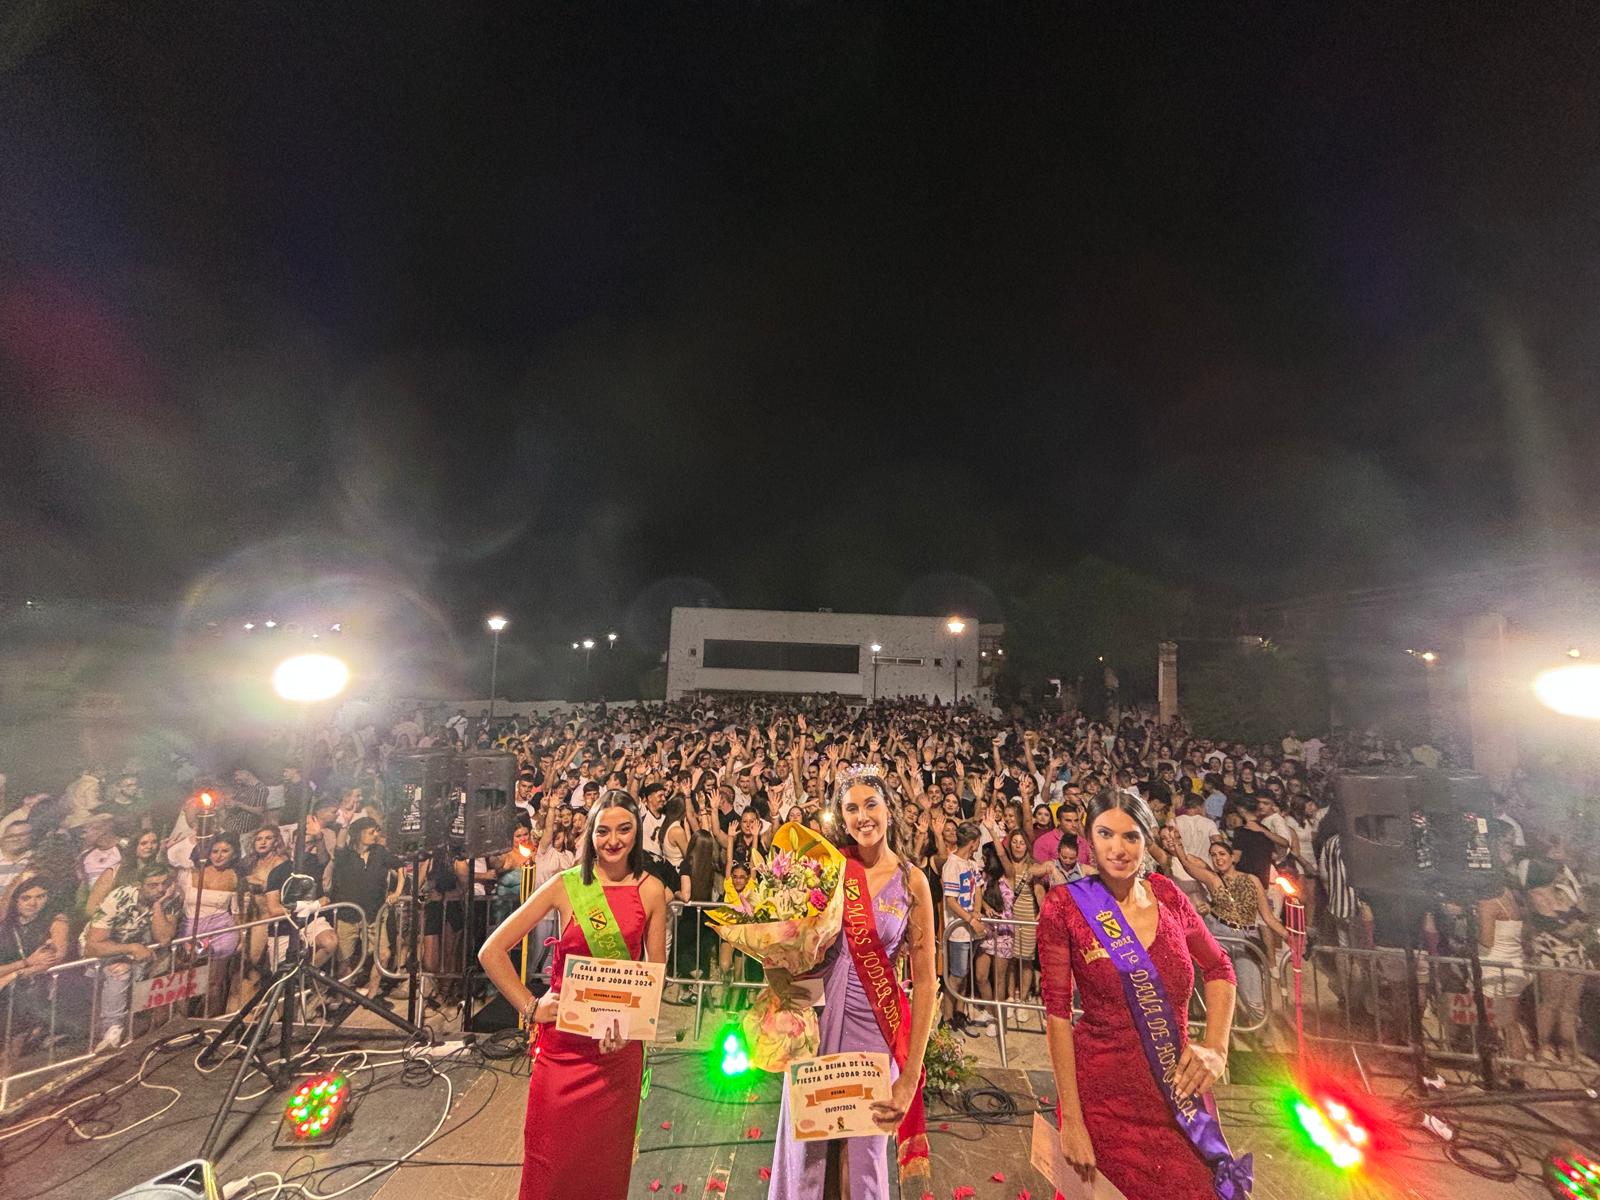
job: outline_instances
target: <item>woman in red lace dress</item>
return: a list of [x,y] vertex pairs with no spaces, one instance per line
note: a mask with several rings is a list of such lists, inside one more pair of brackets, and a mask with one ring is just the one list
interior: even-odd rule
[[[1058,1098],[1058,1115],[1064,1156],[1089,1181],[1098,1169],[1131,1200],[1216,1200],[1212,1172],[1180,1130],[1148,1064],[1118,974],[1067,886],[1050,891],[1041,915],[1038,938],[1047,1029]],[[1181,1055],[1174,1090],[1178,1097],[1204,1096],[1225,1067],[1235,996],[1233,966],[1180,889],[1163,876],[1145,876],[1146,855],[1155,824],[1146,803],[1125,793],[1106,791],[1097,796],[1090,810],[1089,835],[1100,878],[1156,967],[1175,1015]],[[1203,974],[1208,1021],[1203,1044],[1189,1043],[1183,1018],[1193,989],[1195,962]],[[1082,995],[1083,1016],[1075,1028],[1070,1020],[1074,979]]]
[[[646,873],[637,804],[629,794],[613,788],[591,808],[580,864],[546,882],[487,939],[478,957],[495,985],[536,1026],[525,1129],[524,1159],[519,1200],[543,1200],[579,1196],[589,1200],[623,1200],[627,1196],[637,1125],[644,1054],[643,1042],[623,1039],[616,1030],[599,1039],[562,1032],[554,1025],[567,956],[622,957],[621,950],[635,960],[664,962],[666,899],[661,882]],[[550,991],[536,1000],[523,984],[508,952],[550,912],[559,912],[564,926],[553,957]],[[584,932],[586,924],[611,921],[621,941],[614,956]],[[573,894],[591,906],[584,920],[573,920]]]

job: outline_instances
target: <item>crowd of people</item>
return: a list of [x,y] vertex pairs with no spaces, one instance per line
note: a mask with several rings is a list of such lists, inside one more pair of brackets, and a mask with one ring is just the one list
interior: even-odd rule
[[[308,929],[320,958],[353,961],[379,952],[393,971],[407,938],[372,919],[410,884],[406,864],[384,846],[384,775],[393,754],[436,747],[504,750],[517,758],[517,828],[510,852],[471,864],[493,924],[516,907],[531,867],[536,888],[578,861],[589,805],[608,787],[627,791],[640,805],[645,859],[672,898],[709,903],[740,892],[784,821],[834,834],[829,798],[843,769],[870,764],[884,776],[893,804],[893,846],[927,879],[939,901],[943,1019],[977,1038],[1001,1018],[1044,1029],[1036,924],[1051,890],[1079,877],[1092,860],[1084,819],[1089,802],[1107,788],[1141,797],[1158,821],[1152,856],[1234,958],[1245,1027],[1266,1010],[1271,968],[1285,948],[1280,877],[1294,882],[1321,945],[1417,945],[1448,955],[1478,936],[1492,986],[1513,999],[1536,973],[1593,961],[1580,855],[1539,805],[1514,788],[1498,798],[1494,836],[1505,870],[1491,896],[1428,896],[1409,927],[1383,898],[1350,888],[1331,808],[1339,769],[1439,759],[1431,746],[1415,754],[1370,737],[1302,738],[1293,730],[1267,747],[1211,738],[1133,710],[1099,720],[1073,711],[998,712],[922,701],[723,695],[663,704],[585,706],[544,715],[406,711],[390,722],[324,730],[308,748],[279,743],[274,771],[250,757],[149,796],[140,770],[85,769],[59,790],[0,795],[0,988],[10,994],[12,1041],[25,1050],[42,1036],[43,972],[77,957],[100,957],[97,1040],[114,1044],[125,1024],[128,983],[169,963],[150,946],[197,937],[212,965],[208,1013],[240,1002],[270,971],[283,932],[270,924],[231,934],[232,927],[283,916],[275,893],[292,869],[298,818],[305,812],[306,866],[329,900],[359,904],[367,923],[346,914]],[[437,853],[423,863],[422,961],[434,971],[456,961],[467,905],[465,862]],[[1522,1033],[1539,1054],[1578,1057],[1579,975],[1548,974],[1535,1006],[1502,1024],[1513,1052]],[[756,972],[708,932],[692,907],[676,919],[674,976],[715,981],[714,1003],[733,1004]],[[1384,982],[1333,974],[1349,1010],[1384,1004]],[[542,961],[557,931],[552,912],[530,942]],[[358,981],[373,993],[390,984],[370,964]],[[196,837],[205,812],[211,836]]]

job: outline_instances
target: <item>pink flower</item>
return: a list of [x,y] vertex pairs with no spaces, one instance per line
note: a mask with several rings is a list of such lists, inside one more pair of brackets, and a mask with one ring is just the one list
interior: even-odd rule
[[819,888],[813,888],[809,894],[808,900],[811,906],[820,911],[826,907],[828,899],[827,895]]
[[786,851],[780,851],[771,858],[769,866],[769,873],[776,879],[785,879],[793,864],[792,856]]

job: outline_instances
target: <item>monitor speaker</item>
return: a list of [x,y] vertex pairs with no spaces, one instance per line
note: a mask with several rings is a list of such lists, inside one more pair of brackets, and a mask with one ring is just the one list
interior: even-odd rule
[[1339,832],[1349,883],[1358,891],[1390,893],[1434,886],[1476,875],[1484,878],[1493,872],[1487,821],[1493,799],[1486,781],[1476,774],[1441,770],[1419,770],[1408,772],[1340,775],[1335,788],[1346,820]]
[[449,844],[452,824],[457,811],[454,782],[456,756],[452,751],[438,750],[397,754],[390,757],[384,779],[385,828],[389,850],[403,856],[429,851]]
[[505,852],[511,848],[516,810],[514,805],[517,763],[516,757],[510,753],[490,752],[462,754],[458,775],[461,785],[459,819],[464,844],[468,858]]

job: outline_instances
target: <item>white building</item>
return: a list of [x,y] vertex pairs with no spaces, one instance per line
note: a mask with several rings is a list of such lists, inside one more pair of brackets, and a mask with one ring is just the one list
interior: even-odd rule
[[952,697],[987,702],[990,689],[980,685],[980,631],[977,619],[964,618],[959,634],[950,632],[950,617],[919,617],[864,614],[680,607],[673,609],[667,664],[667,698],[674,699],[701,692],[759,692],[858,696],[864,699],[915,695],[950,702]]

